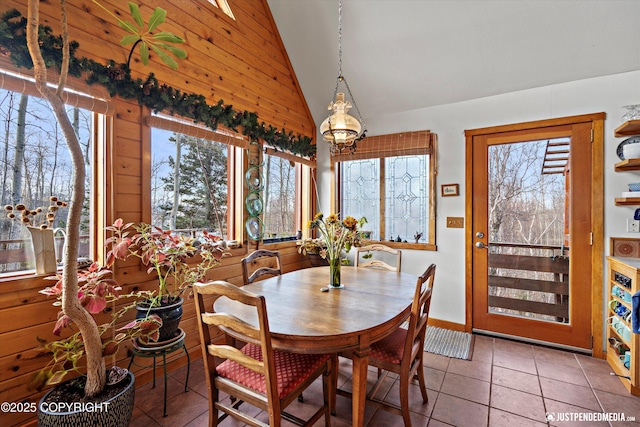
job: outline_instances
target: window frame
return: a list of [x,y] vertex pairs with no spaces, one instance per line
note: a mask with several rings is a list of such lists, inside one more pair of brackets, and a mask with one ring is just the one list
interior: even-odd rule
[[[106,154],[111,142],[111,134],[112,122],[115,109],[108,96],[101,92],[94,91],[77,79],[70,78],[67,85],[62,94],[65,107],[77,107],[88,111],[91,115],[91,162],[89,166],[91,173],[89,196],[90,211],[89,220],[89,259],[96,261],[102,261],[105,255],[104,246],[105,234],[100,232],[106,224],[105,209],[106,198],[102,196],[106,187],[106,175],[102,176],[106,170],[104,159],[109,158]],[[0,85],[2,89],[46,100],[36,87],[34,78],[5,68],[0,68]],[[0,273],[0,280],[12,280],[21,278],[38,277],[35,271],[26,269]],[[51,87],[56,87],[54,83],[49,83]]]
[[225,144],[227,148],[227,215],[226,219],[227,233],[225,240],[236,240],[241,243],[244,236],[235,223],[237,212],[242,210],[237,197],[239,173],[242,173],[243,165],[242,161],[243,157],[242,152],[245,145],[244,139],[230,132],[214,131],[185,119],[164,114],[152,114],[150,112],[145,118],[143,125],[148,135],[149,164],[144,167],[142,180],[143,190],[148,196],[144,198],[147,202],[143,203],[143,221],[151,223],[152,219],[151,206],[152,201],[151,192],[151,165],[153,149],[153,141],[152,134],[154,128]]
[[[427,131],[417,131],[397,134],[375,136],[366,138],[359,144],[362,145],[366,141],[369,147],[356,155],[341,154],[332,157],[331,166],[332,174],[335,178],[332,187],[335,196],[333,201],[337,212],[342,212],[341,202],[342,198],[342,191],[340,183],[342,182],[341,162],[348,161],[370,159],[379,159],[380,163],[379,172],[380,216],[381,220],[379,233],[381,240],[371,240],[366,242],[375,243],[379,242],[393,248],[437,251],[436,237],[437,169],[437,136]],[[412,154],[425,154],[429,156],[428,162],[429,174],[429,205],[428,234],[425,243],[405,242],[397,242],[389,240],[385,234],[385,224],[384,220],[385,214],[385,157],[402,157]],[[393,154],[390,150],[380,149],[370,149],[371,146],[388,144],[389,141],[407,141],[413,138],[430,138],[422,152],[420,148],[408,147],[409,143],[405,143],[403,147],[396,148]]]
[[[295,197],[293,211],[294,232],[291,236],[286,236],[270,238],[263,238],[262,242],[265,244],[277,243],[291,241],[296,241],[297,231],[301,231],[301,225],[299,213],[302,202],[301,198],[302,196],[300,189],[301,189],[301,182],[302,164],[294,161],[294,182],[293,184]],[[262,153],[262,163],[266,164],[264,156],[267,155],[281,159],[283,161],[288,161],[288,159],[275,155],[273,152],[269,153]],[[265,206],[262,215],[264,216],[268,207],[265,199]],[[265,183],[268,179],[268,172],[264,171]],[[263,198],[267,195],[263,194]]]
[[[245,205],[245,200],[249,192],[245,177],[249,164],[247,151],[249,147],[249,141],[242,135],[222,127],[215,131],[192,122],[191,120],[164,114],[153,114],[147,108],[143,125],[148,136],[148,149],[150,154],[152,148],[151,131],[153,127],[225,143],[228,147],[228,208],[227,223],[228,233],[227,240],[237,240],[241,247],[262,246],[270,246],[295,241],[295,237],[289,240],[281,239],[268,239],[264,238],[258,242],[249,239],[244,225],[248,215]],[[297,196],[296,205],[294,210],[296,229],[302,231],[304,218],[307,218],[312,210],[312,176],[315,165],[314,161],[276,150],[267,146],[263,146],[260,151],[260,162],[262,162],[264,153],[295,162],[296,172],[296,181],[295,185]],[[149,153],[149,164],[143,168],[143,192],[147,194],[144,199],[149,201],[143,204],[143,220],[147,221],[151,220],[151,197],[150,190],[151,174]]]
[[222,12],[230,19],[234,20],[235,22],[235,17],[229,5],[227,0],[208,0],[208,3],[214,6],[220,10]]
[[[300,234],[304,236],[306,231],[306,218],[311,218],[314,214],[315,201],[312,195],[315,191],[315,162],[304,158],[276,150],[270,147],[265,147],[262,153],[279,157],[285,160],[293,161],[295,164],[295,180],[296,202],[294,208],[296,235],[289,238],[263,239],[259,244],[274,249],[279,245],[290,242],[295,242]],[[261,161],[264,159],[261,155]]]

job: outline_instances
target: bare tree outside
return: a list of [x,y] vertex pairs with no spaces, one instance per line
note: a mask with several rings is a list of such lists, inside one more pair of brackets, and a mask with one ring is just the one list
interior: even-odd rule
[[[551,283],[558,283],[558,287],[564,287],[569,276],[549,271],[536,271],[532,266],[548,260],[567,263],[568,248],[564,247],[566,178],[564,173],[542,174],[548,140],[489,146],[489,159],[488,206],[490,259],[496,260],[500,264],[489,264],[489,296],[505,305],[489,307],[491,312],[523,316],[552,321],[568,321],[564,317],[548,314],[552,311],[540,313],[512,309],[508,306],[523,306],[522,303],[509,303],[507,299],[533,302],[529,307],[542,307],[534,303],[543,303],[553,305],[569,303],[563,291],[555,291]],[[513,264],[508,269],[508,262]]]
[[[29,207],[48,206],[50,196],[56,196],[62,200],[69,200],[71,193],[72,164],[64,142],[64,138],[48,103],[41,98],[0,89],[0,120],[2,124],[2,150],[0,158],[0,180],[3,184],[2,196],[2,205],[23,203]],[[0,272],[9,272],[34,268],[30,244],[25,228],[3,216],[0,220]],[[67,111],[84,149],[87,178],[87,201],[82,218],[81,233],[88,233],[82,237],[80,256],[89,257],[89,197],[91,185],[91,159],[93,151],[92,112],[69,106]],[[62,211],[56,216],[55,228],[65,228],[66,211]]]
[[296,169],[293,164],[289,161],[276,156],[265,155],[264,165],[265,175],[264,203],[265,207],[264,213],[265,235],[269,238],[282,238],[293,237],[296,233],[295,214],[296,190],[295,185]]

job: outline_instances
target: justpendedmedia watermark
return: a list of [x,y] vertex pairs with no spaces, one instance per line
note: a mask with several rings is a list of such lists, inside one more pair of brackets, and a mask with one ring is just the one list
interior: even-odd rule
[[75,412],[107,412],[109,409],[110,402],[101,402],[97,403],[93,402],[42,402],[39,406],[34,402],[2,402],[0,405],[0,412],[5,413],[9,413],[28,412],[32,413],[37,411],[38,409],[44,412],[60,413]]
[[627,416],[623,413],[592,412],[546,412],[546,420],[550,422],[571,422],[582,421],[586,422],[603,421],[619,422],[622,421],[635,421],[635,416]]

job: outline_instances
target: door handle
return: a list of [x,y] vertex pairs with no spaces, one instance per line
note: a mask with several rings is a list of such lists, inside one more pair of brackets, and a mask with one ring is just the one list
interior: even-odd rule
[[489,249],[489,246],[484,244],[484,243],[479,241],[475,243],[476,248]]

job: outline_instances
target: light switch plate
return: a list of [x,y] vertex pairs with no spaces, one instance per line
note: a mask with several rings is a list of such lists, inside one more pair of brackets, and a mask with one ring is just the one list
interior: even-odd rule
[[446,220],[446,224],[447,228],[464,228],[464,218],[462,217],[447,217]]

